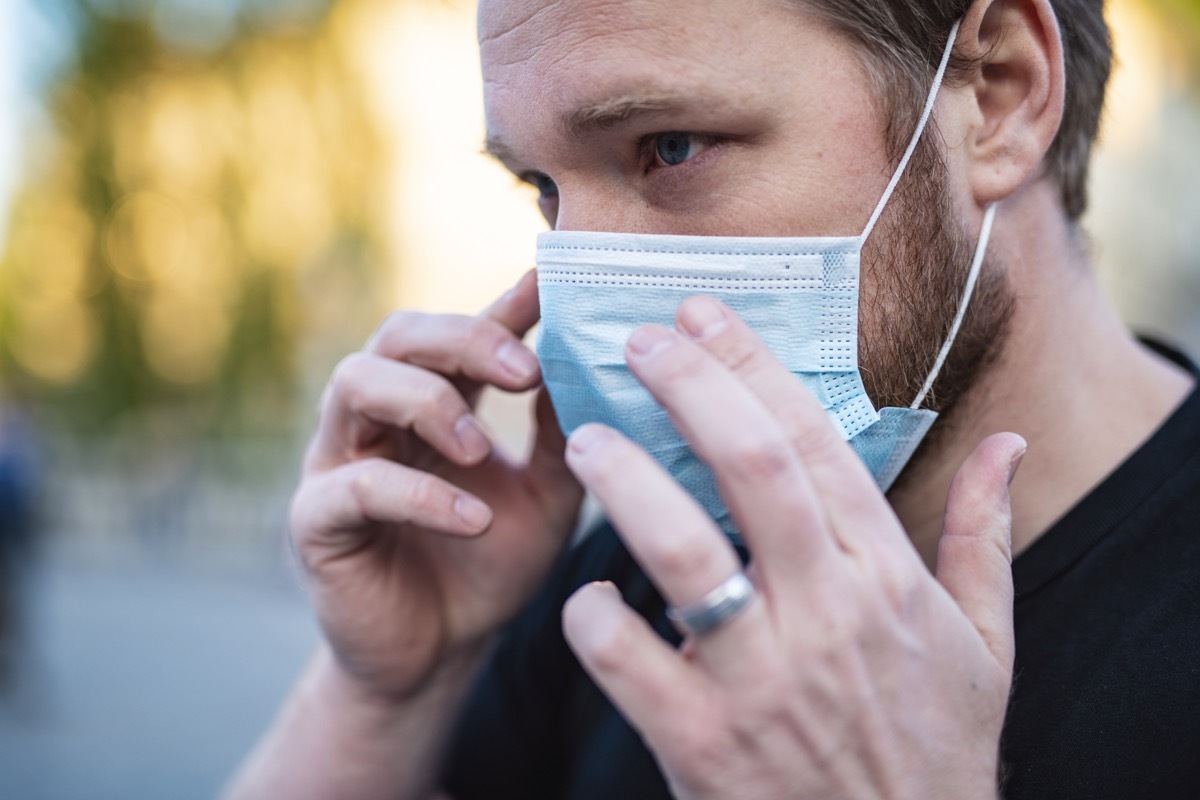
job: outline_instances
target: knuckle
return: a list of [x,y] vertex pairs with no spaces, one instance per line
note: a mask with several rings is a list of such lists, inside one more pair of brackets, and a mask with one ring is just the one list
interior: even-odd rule
[[457,416],[456,412],[463,403],[460,396],[447,381],[430,374],[419,388],[417,400],[417,407],[427,414],[437,414],[442,413],[453,416]]
[[716,572],[718,565],[712,548],[704,547],[680,536],[659,537],[654,546],[653,557],[658,571],[666,581],[701,575],[710,575]]
[[693,781],[704,782],[703,776],[721,772],[728,761],[731,751],[730,747],[731,733],[728,723],[724,719],[707,724],[695,724],[696,720],[686,720],[674,730],[674,753],[693,767]]
[[425,315],[406,309],[401,309],[388,313],[372,335],[368,342],[368,348],[374,350],[385,349],[388,343],[400,337],[412,327],[416,319]]
[[323,550],[322,541],[324,532],[318,529],[313,518],[319,514],[313,507],[321,502],[320,495],[310,490],[303,483],[294,494],[289,507],[287,541],[292,556],[298,564],[306,573],[312,574],[319,570]]
[[428,474],[418,473],[411,476],[407,482],[406,493],[408,504],[411,508],[427,512],[437,510],[443,506],[446,495],[438,481]]
[[768,682],[762,687],[750,712],[736,717],[741,726],[736,729],[740,740],[744,742],[755,742],[765,738],[792,739],[798,738],[798,718],[802,717],[802,713],[798,713],[793,700],[794,687],[781,681]]
[[291,540],[298,545],[308,540],[312,534],[310,521],[311,517],[309,492],[306,481],[302,483],[292,495],[288,509],[288,533]]
[[792,456],[782,442],[766,438],[740,440],[732,450],[728,459],[728,468],[734,476],[746,482],[759,483],[773,483],[790,474],[794,466]]
[[499,347],[506,337],[503,329],[499,324],[488,318],[471,318],[464,335],[463,348],[465,352],[489,358]]
[[913,608],[920,594],[922,583],[919,579],[919,573],[907,559],[899,558],[892,554],[882,554],[875,561],[875,583],[890,607],[901,612],[906,618]]
[[823,581],[818,584],[808,602],[808,617],[811,623],[806,632],[810,638],[806,642],[806,647],[822,657],[850,652],[858,635],[861,619],[861,605],[853,599],[857,586],[839,585],[829,581]]
[[358,515],[367,520],[372,519],[375,506],[379,483],[378,478],[379,469],[377,463],[373,460],[367,460],[358,463],[355,468],[347,472],[345,489]]
[[305,448],[301,463],[302,487],[307,480],[323,472],[327,465],[327,458],[321,446],[321,435],[327,424],[328,396],[330,392],[327,388],[320,409],[320,420],[318,429],[310,439]]
[[720,361],[732,371],[740,373],[752,368],[756,365],[762,352],[762,344],[752,337],[739,335],[732,331],[726,335],[721,337],[714,343],[714,349]]
[[431,314],[406,310],[392,311],[369,341],[365,351],[404,362],[419,361],[423,366],[440,371],[451,371],[455,366],[457,357],[462,351],[467,339],[471,318],[455,314]]
[[794,428],[791,437],[793,448],[807,458],[822,461],[832,460],[836,455],[837,449],[846,445],[824,418],[817,420],[797,420],[794,424]]
[[370,357],[361,352],[356,352],[342,359],[335,368],[330,381],[331,392],[344,404],[352,409],[360,409],[365,399],[366,374],[370,368]]
[[731,716],[727,725],[727,735],[736,749],[745,750],[755,750],[758,743],[764,736],[769,736],[775,732],[772,728],[774,714],[770,706],[755,705],[743,708],[741,712]]
[[698,348],[679,346],[673,346],[670,352],[670,357],[659,359],[662,379],[669,384],[680,382],[689,382],[702,374],[706,366],[705,358]]

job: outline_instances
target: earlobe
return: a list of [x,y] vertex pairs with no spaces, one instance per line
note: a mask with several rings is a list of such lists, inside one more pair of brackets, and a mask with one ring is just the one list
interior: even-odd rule
[[1062,118],[1065,94],[1064,54],[1059,26],[1049,0],[995,0],[977,3],[964,22],[962,43],[978,54],[979,61],[970,87],[973,123],[966,140],[970,187],[975,201],[980,207],[1005,199],[1044,174],[1045,157],[1058,133]]

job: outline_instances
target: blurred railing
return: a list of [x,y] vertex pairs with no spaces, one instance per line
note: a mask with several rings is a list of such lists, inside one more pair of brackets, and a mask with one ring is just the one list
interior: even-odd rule
[[105,565],[161,557],[225,571],[277,571],[287,560],[285,550],[288,501],[293,490],[299,455],[291,440],[243,439],[237,442],[186,444],[176,448],[161,440],[150,447],[123,437],[104,440],[56,442],[42,489],[44,545],[70,559]]

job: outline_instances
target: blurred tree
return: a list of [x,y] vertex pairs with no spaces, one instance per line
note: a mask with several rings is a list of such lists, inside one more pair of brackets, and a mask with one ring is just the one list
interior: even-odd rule
[[[9,389],[71,432],[100,432],[146,412],[181,411],[193,431],[277,428],[291,422],[302,340],[322,303],[342,302],[340,325],[357,338],[362,321],[375,319],[385,275],[379,270],[380,154],[375,123],[360,93],[329,0],[303,3],[262,0],[44,0],[38,9],[65,22],[75,58],[58,69],[45,91],[50,130],[31,146],[0,263],[0,373]],[[332,298],[321,286],[350,286],[350,300]]]
[[1187,58],[1187,66],[1191,74],[1190,84],[1194,87],[1200,83],[1200,27],[1200,0],[1143,0],[1148,7],[1162,16],[1172,36],[1182,45],[1181,50]]

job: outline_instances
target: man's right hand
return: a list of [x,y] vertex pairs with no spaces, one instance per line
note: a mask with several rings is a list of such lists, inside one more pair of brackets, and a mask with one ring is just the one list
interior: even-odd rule
[[515,464],[497,451],[474,417],[473,406],[484,385],[518,393],[540,385],[538,360],[519,340],[538,319],[536,283],[532,271],[479,317],[398,312],[388,318],[363,350],[340,363],[323,398],[319,426],[305,458],[301,483],[292,503],[291,525],[295,548],[309,578],[311,596],[337,666],[367,695],[399,703],[417,694],[442,664],[477,651],[528,599],[562,547],[575,522],[583,492],[563,463],[564,441],[543,387],[537,397],[537,434],[528,464]]

